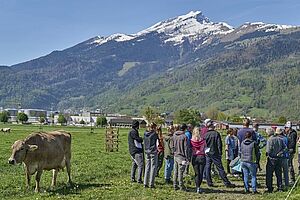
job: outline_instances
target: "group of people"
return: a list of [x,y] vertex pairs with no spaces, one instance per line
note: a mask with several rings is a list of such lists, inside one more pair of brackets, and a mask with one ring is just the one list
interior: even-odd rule
[[[155,188],[155,177],[159,176],[159,172],[163,165],[163,161],[165,160],[164,176],[166,184],[173,184],[174,190],[186,190],[184,182],[184,178],[190,171],[190,166],[194,168],[196,191],[198,193],[202,193],[201,184],[205,177],[208,187],[214,187],[211,171],[212,171],[212,166],[216,168],[221,179],[226,187],[232,188],[236,186],[228,179],[231,175],[242,176],[244,183],[245,193],[250,193],[250,186],[253,194],[257,193],[257,171],[262,170],[260,165],[261,149],[266,147],[267,164],[266,165],[266,184],[267,192],[273,192],[273,173],[275,173],[277,180],[277,190],[281,191],[293,184],[295,181],[295,173],[293,165],[293,161],[296,153],[297,139],[297,132],[293,129],[290,121],[286,123],[284,129],[273,127],[265,129],[269,139],[265,139],[258,131],[259,124],[254,123],[250,129],[250,120],[246,118],[243,122],[243,126],[240,130],[227,127],[227,135],[225,139],[225,153],[227,169],[227,175],[222,164],[223,144],[221,134],[215,130],[216,124],[213,120],[206,119],[201,126],[194,127],[190,124],[172,125],[167,128],[167,133],[162,135],[162,128],[152,122],[145,132],[143,138],[139,134],[139,121],[133,121],[132,128],[128,135],[129,152],[132,160],[131,177],[131,181],[143,184],[145,188]],[[299,152],[299,173],[300,175],[300,151]],[[144,171],[144,179],[141,178]],[[282,174],[284,178],[284,185],[283,183]],[[300,138],[298,142],[300,148]]]

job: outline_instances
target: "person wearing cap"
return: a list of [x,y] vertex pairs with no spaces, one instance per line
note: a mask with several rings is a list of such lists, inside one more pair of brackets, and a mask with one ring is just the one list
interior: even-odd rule
[[[289,156],[289,152],[287,151],[283,154],[282,161],[282,169],[283,173],[284,181],[285,188],[288,188],[289,186],[289,170],[288,166]],[[287,148],[288,144],[288,139],[284,132],[281,128],[277,127],[275,133],[277,135],[281,138],[286,146]]]
[[297,132],[293,129],[292,128],[292,123],[291,121],[287,121],[284,128],[284,132],[287,136],[288,140],[289,160],[289,166],[290,180],[290,184],[293,185],[295,181],[295,174],[294,169],[293,162],[295,155],[296,151],[297,139]]
[[218,172],[226,187],[235,187],[235,185],[230,182],[227,177],[224,168],[222,164],[222,141],[221,136],[219,132],[215,131],[215,123],[211,120],[206,122],[206,126],[208,127],[208,131],[205,136],[205,140],[207,147],[205,151],[206,155],[206,161],[205,172],[207,183],[209,187],[213,187],[214,186],[212,181],[211,174],[211,166],[213,162],[217,168]]
[[[173,136],[174,160],[174,172],[173,179],[174,189],[177,190],[179,189],[184,191],[185,189],[183,178],[183,176],[185,169],[188,164],[188,145],[187,141],[188,139],[185,134],[186,128],[187,130],[187,125],[183,123],[180,127],[180,130],[175,132]],[[179,186],[178,188],[178,184],[179,182]]]
[[276,136],[274,130],[270,127],[266,129],[266,132],[269,137],[267,141],[266,152],[267,159],[266,172],[266,180],[267,192],[273,192],[273,176],[274,170],[276,177],[277,181],[277,185],[278,191],[282,191],[283,190],[282,183],[282,158],[286,149],[286,147],[282,139],[277,135]]
[[158,154],[157,145],[159,138],[157,132],[156,134],[156,129],[157,125],[155,123],[151,123],[149,129],[144,134],[145,157],[146,163],[144,179],[144,187],[147,188],[147,187],[154,188],[154,183],[157,170],[158,158]]
[[261,149],[262,149],[266,146],[267,142],[267,140],[258,132],[259,124],[257,123],[253,123],[253,130],[255,133],[257,139],[257,143],[259,148],[258,161],[258,170],[260,171],[262,170],[260,165],[261,153],[262,155]]
[[142,144],[143,140],[143,138],[139,136],[139,131],[138,133],[139,126],[139,122],[140,121],[134,120],[132,124],[132,128],[130,131],[128,135],[128,140],[129,152],[131,156],[132,160],[131,176],[131,180],[132,182],[136,182],[136,170],[138,169],[137,177],[138,183],[142,184],[142,175],[144,168],[143,148]]

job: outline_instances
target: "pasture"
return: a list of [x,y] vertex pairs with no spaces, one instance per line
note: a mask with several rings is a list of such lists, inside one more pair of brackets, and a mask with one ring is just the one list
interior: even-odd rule
[[[50,188],[52,172],[45,171],[42,176],[41,183],[42,192],[38,194],[34,193],[34,177],[32,178],[30,190],[26,190],[24,173],[22,165],[14,166],[9,165],[7,161],[11,154],[11,146],[14,141],[19,139],[23,139],[29,134],[34,131],[40,131],[39,126],[27,125],[22,125],[0,124],[0,128],[11,127],[11,133],[0,133],[0,199],[254,199],[285,199],[287,192],[278,192],[271,194],[263,193],[265,185],[264,171],[258,173],[258,181],[261,185],[258,190],[261,194],[259,195],[243,194],[243,188],[242,179],[231,177],[229,179],[239,187],[232,189],[223,187],[222,183],[216,176],[213,181],[217,187],[211,188],[207,188],[205,181],[202,185],[206,194],[196,194],[194,191],[194,183],[191,177],[187,177],[189,192],[174,191],[172,185],[165,185],[163,177],[163,168],[160,172],[160,178],[156,178],[156,189],[145,189],[143,186],[136,183],[131,183],[129,178],[131,162],[128,152],[127,137],[128,129],[120,129],[120,139],[119,152],[105,152],[104,135],[105,129],[94,129],[94,133],[90,133],[90,128],[80,127],[59,127],[43,126],[43,131],[58,130],[64,130],[72,133],[72,150],[71,169],[72,179],[75,185],[67,186],[67,176],[66,171],[59,172],[57,182],[56,188]],[[300,199],[300,183],[291,195],[290,199]],[[263,157],[262,167],[265,168],[265,157]],[[144,132],[141,129],[140,135]]]

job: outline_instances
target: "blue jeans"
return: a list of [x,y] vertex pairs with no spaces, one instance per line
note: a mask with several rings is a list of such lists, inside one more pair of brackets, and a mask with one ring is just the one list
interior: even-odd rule
[[174,164],[174,158],[169,158],[165,159],[165,170],[164,175],[165,173],[165,178],[166,180],[170,180],[171,178],[172,173]]
[[257,191],[256,180],[257,182],[256,174],[257,176],[257,164],[255,163],[245,162],[241,162],[241,165],[243,173],[244,184],[245,190],[249,191],[249,187],[248,182],[249,174],[252,178],[251,181],[252,191],[255,192]]

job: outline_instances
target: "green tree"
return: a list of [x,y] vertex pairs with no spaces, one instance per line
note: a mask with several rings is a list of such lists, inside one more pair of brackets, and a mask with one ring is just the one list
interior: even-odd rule
[[224,113],[223,112],[219,112],[217,116],[217,120],[222,121],[228,120],[228,116]]
[[0,113],[0,122],[6,123],[7,122],[8,122],[9,117],[9,113],[6,111],[4,111]]
[[41,124],[45,123],[46,119],[45,121],[45,117],[41,117],[40,116],[39,121]]
[[67,121],[64,115],[63,114],[59,114],[58,119],[58,123],[60,123],[62,125],[67,123]]
[[174,122],[178,124],[184,123],[191,124],[195,126],[196,124],[200,122],[200,113],[198,111],[190,109],[183,109],[181,110],[177,110],[179,111],[175,112],[175,117]]
[[23,123],[28,121],[28,117],[27,114],[26,114],[22,112],[21,112],[17,114],[17,120],[21,122],[23,125]]
[[103,127],[103,126],[107,125],[107,120],[105,116],[100,116],[96,118],[96,125],[99,126]]
[[286,117],[282,116],[281,115],[278,119],[278,123],[280,123],[285,124],[287,121]]
[[219,112],[217,108],[213,107],[210,107],[205,114],[207,117],[208,118],[215,120],[218,119]]
[[155,120],[159,115],[158,111],[154,108],[149,106],[147,107],[143,110],[143,114],[146,118],[149,123],[154,122],[155,122]]

